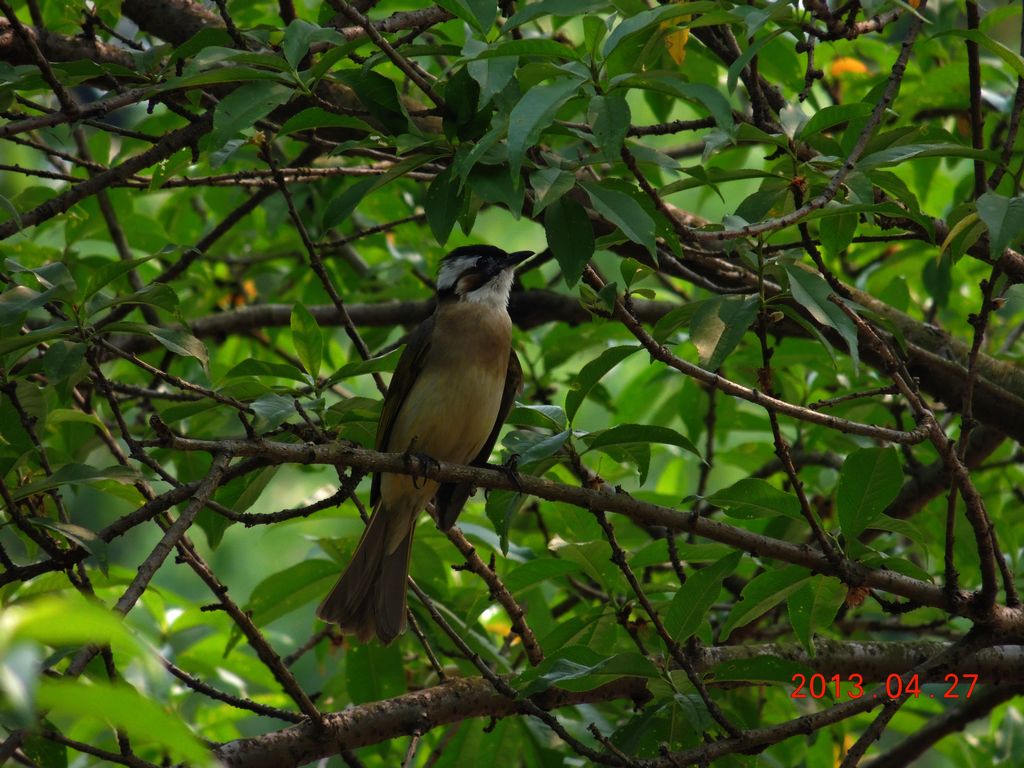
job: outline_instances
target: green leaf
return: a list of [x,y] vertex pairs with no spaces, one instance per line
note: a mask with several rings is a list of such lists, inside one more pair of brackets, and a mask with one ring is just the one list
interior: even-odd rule
[[20,486],[12,490],[11,494],[14,500],[19,500],[40,492],[66,485],[74,485],[110,479],[123,483],[129,483],[138,480],[139,476],[135,471],[129,468],[115,465],[104,468],[78,463],[69,463],[59,467],[49,476]]
[[279,138],[296,132],[320,128],[350,128],[368,132],[370,128],[366,122],[355,117],[329,112],[319,107],[310,107],[289,118],[281,127],[277,134]]
[[535,193],[534,216],[536,216],[548,206],[562,199],[576,184],[575,176],[571,173],[554,167],[545,167],[536,170],[530,174],[530,184]]
[[569,561],[548,556],[531,560],[515,568],[503,577],[504,584],[514,595],[541,582],[551,579],[559,579],[571,573],[579,572],[579,565]]
[[719,4],[712,2],[683,2],[659,7],[641,12],[623,20],[612,31],[605,41],[601,52],[605,58],[609,57],[627,36],[646,30],[651,27],[689,15],[709,13],[720,9]]
[[590,11],[607,8],[608,4],[607,0],[541,0],[537,2],[532,2],[528,4],[517,4],[515,14],[503,25],[502,30],[506,33],[526,23],[544,15],[563,17],[578,16],[584,17]]
[[760,305],[760,300],[757,294],[745,297],[737,296],[728,296],[716,297],[701,304],[694,314],[690,324],[690,338],[697,348],[702,366],[715,372],[740,342],[756,316]]
[[552,123],[560,107],[573,96],[580,86],[580,81],[572,76],[555,79],[549,84],[536,86],[528,90],[516,104],[510,112],[507,143],[510,172],[513,177],[518,177],[526,151],[537,143],[543,130]]
[[838,216],[823,223],[820,229],[820,236],[823,248],[827,256],[837,259],[850,244],[858,226],[858,217],[854,214],[847,214]]
[[594,254],[595,244],[593,228],[585,209],[580,204],[568,197],[563,197],[556,200],[547,208],[544,218],[544,226],[548,244],[560,268],[567,287],[572,288],[579,280],[583,270]]
[[847,539],[855,539],[877,519],[881,516],[885,509],[898,495],[903,483],[903,472],[897,449],[893,447],[883,448],[864,448],[851,452],[844,462],[836,489],[837,512],[840,526]]
[[23,316],[30,311],[42,306],[53,299],[54,293],[53,288],[41,293],[21,285],[16,286],[0,294],[0,326],[9,325],[15,325],[20,326]]
[[380,124],[382,128],[392,135],[407,133],[409,129],[409,122],[394,81],[374,71],[363,69],[335,71],[334,76],[354,89],[360,102]]
[[513,517],[527,499],[524,495],[515,491],[501,490],[492,490],[487,495],[485,505],[485,512],[499,538],[499,546],[503,555],[507,557],[509,549],[509,528]]
[[266,577],[254,587],[245,609],[259,627],[263,627],[290,612],[322,599],[339,575],[337,563],[324,559],[314,559],[301,561]]
[[226,96],[217,104],[214,115],[214,127],[209,139],[211,148],[219,148],[243,130],[254,126],[256,122],[266,116],[277,107],[288,101],[292,93],[292,88],[276,82],[262,81],[241,86]]
[[540,38],[523,39],[503,41],[485,50],[473,57],[473,60],[482,60],[506,57],[533,56],[543,58],[572,59],[578,60],[582,57],[571,47],[555,40]]
[[911,159],[933,157],[979,159],[991,162],[998,162],[998,155],[990,150],[978,150],[964,145],[948,143],[924,143],[914,144],[896,145],[864,156],[857,163],[858,170],[864,172],[883,166],[896,165]]
[[548,657],[539,665],[519,676],[512,684],[522,696],[532,696],[556,685],[569,690],[580,691],[591,690],[613,678],[627,676],[651,678],[658,676],[657,669],[651,661],[639,653],[627,652],[607,656],[581,645],[564,647]]
[[640,349],[638,345],[614,347],[606,350],[598,357],[585,365],[571,383],[571,388],[566,396],[565,405],[565,411],[568,420],[571,424],[580,406],[590,392],[600,379],[623,360]]
[[268,377],[283,378],[303,383],[307,383],[306,375],[298,368],[291,364],[266,361],[253,358],[247,358],[231,368],[224,376],[225,380],[244,377],[270,378]]
[[579,543],[573,543],[565,544],[557,549],[558,555],[578,565],[585,574],[608,590],[613,591],[621,587],[625,587],[625,582],[619,570],[610,560],[611,556],[608,543],[602,540]]
[[808,674],[812,671],[806,665],[774,656],[767,655],[750,658],[735,659],[716,665],[709,671],[707,680],[716,682],[741,681],[758,684],[793,684],[793,674],[798,673]]
[[425,204],[427,221],[435,238],[440,245],[444,245],[447,241],[452,229],[462,210],[463,200],[458,179],[453,178],[453,168],[449,167],[436,175],[429,187],[426,194]]
[[730,64],[727,74],[727,82],[726,87],[729,93],[734,93],[737,81],[742,70],[749,62],[763,47],[787,31],[783,28],[779,28],[760,38],[747,47],[745,51]]
[[209,368],[209,353],[203,342],[194,336],[184,331],[174,329],[151,327],[148,333],[168,350],[181,356],[194,358],[199,361],[205,371]]
[[108,553],[109,547],[108,543],[102,539],[93,531],[85,527],[69,523],[54,521],[39,517],[27,518],[31,524],[51,530],[59,534],[66,539],[78,545],[97,558],[98,565],[103,572],[107,571],[109,560]]
[[176,90],[195,88],[226,83],[256,81],[270,81],[284,85],[281,74],[253,68],[246,66],[228,66],[218,68],[192,75],[171,79],[154,89],[154,95]]
[[[56,742],[37,734],[27,733],[24,738],[20,750],[32,763],[40,768],[68,768],[68,749],[65,745]],[[49,721],[44,720],[42,724],[45,729],[52,732],[56,732],[59,730]]]
[[720,594],[724,579],[732,573],[741,561],[742,552],[734,552],[701,569],[692,571],[676,593],[664,617],[665,627],[671,637],[678,643],[684,642],[697,632],[703,623],[708,621],[711,607]]
[[999,58],[1016,72],[1017,77],[1024,78],[1024,57],[1005,46],[991,35],[978,30],[949,29],[932,36],[932,39],[952,35],[964,38],[974,42]]
[[395,349],[386,354],[364,360],[358,360],[347,363],[327,379],[324,386],[331,386],[345,379],[361,375],[366,375],[379,372],[394,372],[403,349]]
[[794,299],[805,308],[818,323],[829,326],[838,332],[847,345],[856,371],[859,365],[858,337],[856,327],[851,319],[837,306],[829,300],[832,290],[821,276],[806,270],[796,265],[786,265],[786,272],[790,279],[790,286]]
[[314,317],[303,304],[295,304],[292,310],[290,318],[290,326],[293,344],[296,352],[306,371],[315,380],[319,375],[322,360],[324,340],[322,332]]
[[1024,196],[1009,198],[993,192],[987,192],[977,199],[977,213],[989,230],[990,256],[998,261],[1006,247],[1017,244],[1024,234]]
[[257,416],[256,429],[261,432],[267,432],[277,428],[286,420],[296,414],[294,398],[271,393],[259,398],[251,403],[250,407]]
[[689,439],[671,428],[657,425],[643,424],[622,424],[600,432],[594,432],[587,436],[588,448],[593,449],[614,445],[633,443],[639,443],[672,445],[682,448],[701,459],[701,454]]
[[758,478],[745,478],[730,486],[705,498],[707,502],[726,511],[729,516],[742,519],[782,516],[803,521],[799,500],[793,495],[779,490],[766,481]]
[[714,299],[705,299],[680,305],[670,310],[658,320],[652,331],[652,336],[660,343],[664,343],[675,330],[682,325],[690,323],[698,310],[704,304]]
[[505,444],[517,455],[520,466],[525,467],[548,458],[556,454],[571,435],[570,431],[566,430],[553,435],[546,435],[520,431],[511,433],[506,437]]
[[347,690],[353,704],[359,704],[379,701],[399,695],[406,692],[405,667],[401,652],[402,643],[394,643],[384,648],[374,641],[373,643],[354,643],[346,653],[345,671]]
[[734,629],[745,625],[765,614],[787,598],[792,593],[809,580],[809,572],[804,568],[796,566],[787,566],[780,569],[766,571],[754,577],[743,589],[740,600],[728,615],[722,626],[719,641],[724,643]]
[[47,595],[31,601],[5,606],[3,620],[0,624],[0,649],[10,648],[16,643],[28,640],[53,647],[95,644],[112,646],[114,650],[131,658],[145,659],[147,650],[125,625],[120,616],[74,593],[59,596]]
[[282,44],[282,50],[289,65],[295,68],[308,51],[311,43],[328,41],[340,46],[346,43],[346,38],[335,29],[322,27],[312,24],[301,19],[295,19],[287,26]]
[[831,625],[835,618],[847,595],[847,588],[839,579],[819,574],[810,578],[808,582],[790,595],[788,603],[788,613],[794,632],[810,656],[814,656],[813,636],[816,632]]
[[529,405],[517,404],[511,412],[507,422],[511,424],[540,427],[548,429],[553,428],[560,432],[565,430],[567,424],[566,415],[562,407],[555,405]]
[[[733,128],[732,108],[728,100],[717,88],[701,83],[687,83],[672,73],[647,72],[642,75],[629,75],[613,81],[616,88],[637,89],[644,89],[701,105],[715,120],[717,126],[727,132]],[[768,137],[761,131],[756,138]],[[673,9],[680,6],[672,4]],[[748,128],[745,124],[740,128]]]
[[625,95],[620,89],[605,95],[598,95],[592,98],[588,110],[588,120],[596,145],[608,159],[617,161],[630,126],[631,114]]
[[817,111],[811,117],[796,134],[796,139],[805,140],[835,126],[857,118],[865,117],[871,114],[874,108],[872,104],[864,102],[854,102],[846,104],[831,105]]
[[587,192],[596,211],[620,229],[629,239],[643,246],[654,256],[656,249],[654,221],[644,208],[629,194],[592,182],[580,182],[580,186]]
[[51,678],[44,676],[40,682],[37,701],[40,708],[50,711],[50,717],[66,719],[95,727],[97,720],[106,722],[125,732],[135,743],[154,745],[167,752],[173,761],[183,761],[190,765],[214,767],[216,763],[208,749],[196,738],[182,720],[164,710],[161,705],[125,684],[114,684],[98,680]]
[[338,226],[351,216],[356,207],[361,204],[368,195],[387,184],[428,162],[432,159],[429,155],[413,155],[391,166],[386,173],[374,177],[370,177],[349,185],[342,194],[332,199],[325,207],[322,222],[324,228],[328,228]]

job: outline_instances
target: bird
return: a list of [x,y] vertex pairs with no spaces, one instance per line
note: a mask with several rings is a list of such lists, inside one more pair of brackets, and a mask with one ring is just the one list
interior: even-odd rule
[[[533,254],[530,250],[510,253],[491,245],[471,245],[455,248],[441,260],[436,283],[436,310],[411,333],[386,393],[378,423],[375,449],[384,452],[423,455],[437,461],[485,466],[509,411],[522,389],[522,368],[511,343],[512,324],[507,309],[516,266]],[[406,590],[414,528],[418,515],[433,498],[438,528],[450,529],[472,491],[471,484],[442,483],[409,475],[374,473],[370,497],[372,514],[349,564],[317,610],[316,616],[367,643],[374,635],[385,646],[405,630]]]

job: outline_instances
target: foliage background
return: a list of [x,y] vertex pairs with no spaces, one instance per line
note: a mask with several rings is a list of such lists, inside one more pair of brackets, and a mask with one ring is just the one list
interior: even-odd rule
[[[1024,765],[1020,507],[1024,388],[1018,364],[1024,320],[1020,118],[1024,102],[1020,3],[643,2],[638,0],[445,1],[432,6],[382,2],[1,2],[0,7],[0,248],[0,498],[0,689],[1,757],[23,765],[300,764],[321,759],[340,765],[860,765]],[[541,252],[520,276],[511,304],[527,386],[503,442],[518,458],[521,494],[502,471],[463,467],[417,468],[484,487],[449,538],[421,520],[413,564],[412,629],[391,647],[351,644],[312,616],[357,541],[368,470],[411,471],[403,459],[369,452],[384,384],[405,331],[429,313],[433,270],[446,249],[472,241]],[[794,699],[796,674],[830,681],[824,694]]]

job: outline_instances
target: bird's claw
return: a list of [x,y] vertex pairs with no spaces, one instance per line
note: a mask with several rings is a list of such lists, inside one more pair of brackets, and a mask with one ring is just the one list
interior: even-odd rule
[[501,464],[494,467],[503,472],[515,488],[517,492],[524,493],[518,470],[519,454],[511,454],[506,461]]
[[440,469],[440,465],[439,461],[426,453],[414,451],[412,445],[403,455],[403,460],[413,480],[414,487],[418,489],[422,488],[427,479],[426,473],[432,469],[436,470]]

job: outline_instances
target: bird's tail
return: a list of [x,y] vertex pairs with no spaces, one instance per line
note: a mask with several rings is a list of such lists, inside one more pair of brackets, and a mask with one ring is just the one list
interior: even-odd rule
[[332,590],[317,609],[317,616],[325,621],[339,624],[342,632],[355,634],[361,642],[367,642],[375,633],[382,644],[388,644],[404,630],[406,613],[406,588],[414,526],[410,524],[407,533],[391,553],[387,552],[390,524],[396,524],[398,516],[389,515],[380,505],[374,512],[349,564]]

